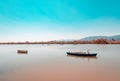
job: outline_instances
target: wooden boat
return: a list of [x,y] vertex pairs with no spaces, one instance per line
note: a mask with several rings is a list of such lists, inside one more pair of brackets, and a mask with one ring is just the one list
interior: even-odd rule
[[17,53],[28,53],[28,51],[26,50],[17,50]]
[[83,60],[84,59],[88,59],[88,60],[92,59],[96,59],[94,60],[99,59],[95,56],[81,56],[69,55],[67,53],[67,57],[74,58],[78,59],[78,58]]
[[82,52],[84,53],[80,52],[66,52],[68,56],[69,55],[80,56],[96,56],[98,54],[96,53],[86,53]]

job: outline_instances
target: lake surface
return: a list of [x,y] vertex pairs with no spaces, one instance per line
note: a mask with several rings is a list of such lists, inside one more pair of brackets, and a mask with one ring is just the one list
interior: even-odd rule
[[[79,44],[77,45],[0,45],[0,81],[120,81],[120,45],[101,45],[83,44]],[[81,57],[71,56],[67,56],[66,51],[87,51],[85,50],[89,50],[92,52],[96,52],[98,53],[97,57]],[[28,54],[19,54],[18,55],[17,50],[23,50],[28,50]]]

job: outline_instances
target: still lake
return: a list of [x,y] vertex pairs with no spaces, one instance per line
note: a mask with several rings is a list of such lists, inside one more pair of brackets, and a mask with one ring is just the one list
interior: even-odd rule
[[[103,44],[101,45],[93,44],[88,44],[68,45],[42,45],[39,44],[35,45],[0,45],[0,81],[120,81],[120,45],[107,45]],[[99,54],[95,57],[83,57],[69,56],[65,53],[68,51],[84,51],[88,50],[89,48],[90,52],[95,52]],[[19,54],[18,55],[17,50],[23,50],[28,50],[28,54]]]

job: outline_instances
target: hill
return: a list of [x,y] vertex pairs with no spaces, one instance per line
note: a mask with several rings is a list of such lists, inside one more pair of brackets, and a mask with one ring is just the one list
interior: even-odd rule
[[102,39],[112,40],[112,39],[116,40],[120,40],[120,35],[116,35],[112,36],[94,36],[86,37],[79,40],[87,40],[87,41],[99,39],[104,38]]

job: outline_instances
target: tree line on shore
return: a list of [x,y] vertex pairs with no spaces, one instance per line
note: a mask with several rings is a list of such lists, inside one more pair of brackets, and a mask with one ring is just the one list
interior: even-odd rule
[[0,44],[120,44],[120,40],[114,40],[116,39],[109,40],[101,38],[100,39],[90,40],[89,41],[87,40],[82,41],[84,40],[78,40],[66,41],[62,40],[64,41],[58,41],[54,40],[54,41],[40,42],[28,42],[30,41],[22,42],[0,42]]
[[90,40],[88,41],[89,40],[84,41],[86,40],[82,41],[84,40],[80,40],[66,41],[50,41],[47,43],[51,43],[55,44],[53,43],[57,44],[55,43],[62,44],[120,44],[120,40],[114,40],[116,39],[109,40],[101,38],[101,39]]

